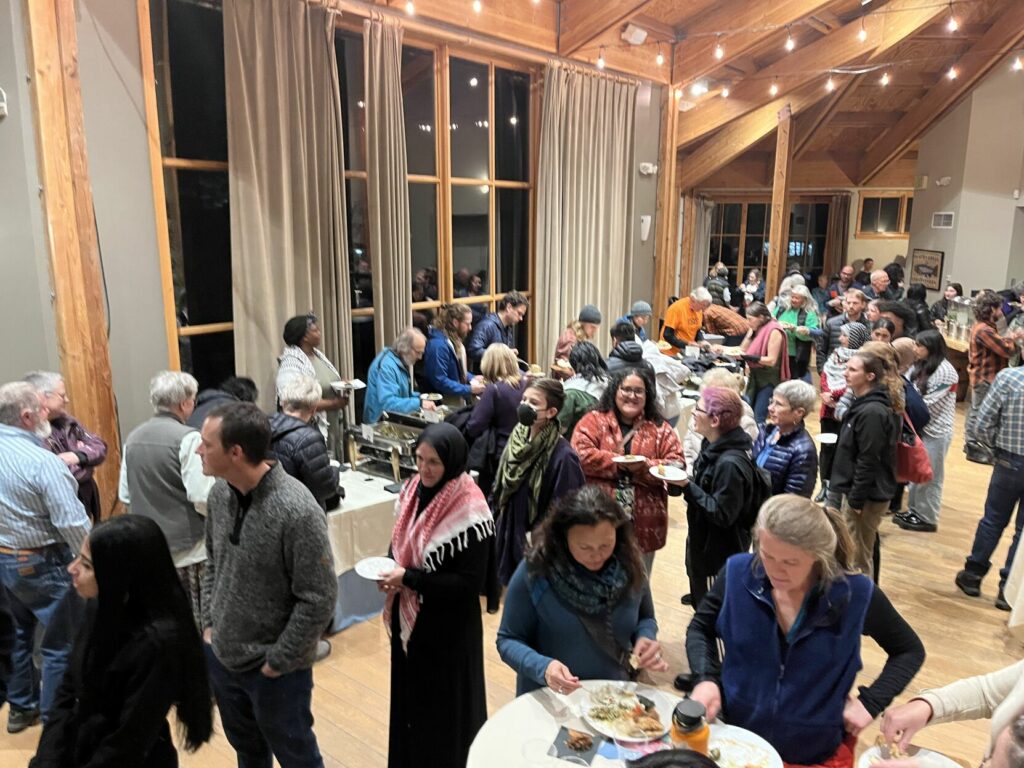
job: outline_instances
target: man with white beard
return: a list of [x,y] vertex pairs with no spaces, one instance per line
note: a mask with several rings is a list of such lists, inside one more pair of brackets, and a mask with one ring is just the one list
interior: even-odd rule
[[[77,627],[78,607],[74,599],[67,567],[78,554],[82,543],[90,531],[90,521],[77,495],[77,483],[65,462],[43,445],[50,432],[47,410],[34,386],[23,381],[0,385],[0,584],[8,591],[16,630],[11,673],[6,684],[10,708],[6,730],[15,734],[48,717],[65,670]],[[42,667],[37,675],[33,661],[33,642],[37,626],[43,626],[41,649]]]

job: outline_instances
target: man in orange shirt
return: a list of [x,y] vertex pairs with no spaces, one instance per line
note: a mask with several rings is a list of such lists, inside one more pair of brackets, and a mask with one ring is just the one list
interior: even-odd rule
[[673,303],[667,310],[661,338],[676,348],[684,348],[689,344],[697,343],[702,340],[702,328],[705,310],[712,304],[712,296],[706,288],[700,287],[693,290],[690,295]]
[[725,337],[724,346],[738,346],[743,340],[750,327],[745,318],[741,316],[733,309],[712,304],[703,311],[703,325],[704,331],[710,334],[716,334]]

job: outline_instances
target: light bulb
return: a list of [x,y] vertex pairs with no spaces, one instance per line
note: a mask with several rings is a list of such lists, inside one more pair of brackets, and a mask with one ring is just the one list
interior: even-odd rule
[[405,4],[405,10],[408,16],[413,16],[415,13],[415,7],[413,2],[410,0]]
[[482,4],[481,0],[473,0],[472,9],[473,7],[474,12],[478,14],[482,12]]
[[827,92],[832,93],[835,89],[835,84],[833,78],[830,76],[827,81],[825,87]]
[[950,33],[956,32],[958,30],[959,26],[958,20],[954,14],[952,1],[949,4],[949,19],[947,23],[947,28]]
[[776,96],[779,92],[779,88],[777,82],[773,81],[769,89],[769,92],[772,97]]
[[681,100],[683,96],[683,92],[682,88],[677,88],[674,95],[677,100]]
[[1023,57],[1017,56],[1011,66],[1012,71],[1016,71],[1015,72],[1024,70],[1024,59],[1021,58]]
[[656,57],[656,65],[660,67],[664,65],[665,60],[659,44],[659,48]]
[[599,51],[599,55],[596,61],[597,68],[603,70],[606,64],[603,54],[603,46]]
[[714,55],[717,60],[723,60],[725,53],[719,37],[716,41],[716,45],[714,51]]
[[863,18],[861,27],[857,34],[858,40],[863,43],[867,40],[868,34],[864,25]]
[[691,85],[691,89],[690,91],[692,96],[696,97],[701,95],[703,91],[699,82],[696,82]]
[[786,51],[790,52],[795,49],[795,42],[792,36],[791,32],[787,31],[787,38],[785,43],[785,47]]
[[958,77],[958,72],[955,67],[951,66],[947,72],[946,75],[949,80],[954,80]]
[[729,97],[730,89],[726,87],[722,89],[721,94],[722,98],[727,98]]
[[880,82],[882,86],[886,86],[889,84],[890,80],[889,74],[887,72],[882,75]]

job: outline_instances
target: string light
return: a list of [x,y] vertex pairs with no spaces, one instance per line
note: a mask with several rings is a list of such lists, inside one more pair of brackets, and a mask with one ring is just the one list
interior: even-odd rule
[[664,65],[665,60],[662,51],[661,47],[661,43],[659,41],[658,45],[658,49],[655,61],[656,61],[656,65],[660,67]]
[[950,16],[947,25],[948,31],[952,33],[957,31],[959,27],[958,21],[953,11],[953,5],[951,0],[949,4],[949,8]]
[[863,43],[867,40],[868,34],[865,25],[864,17],[862,15],[861,20],[861,26],[858,32],[857,36],[859,41]]
[[482,4],[481,0],[473,0],[472,7],[474,12],[478,14],[482,12]]
[[705,94],[709,91],[707,85],[700,81],[696,81],[691,86],[691,95],[697,97]]
[[[605,68],[606,64],[603,53],[605,47],[601,46],[599,50],[599,55],[596,61],[597,68],[602,70]],[[479,2],[479,0],[476,1]]]
[[773,80],[773,81],[769,89],[769,92],[772,97],[776,97],[779,92],[779,88],[777,82],[777,78]]
[[730,88],[726,87],[722,89],[721,93],[721,97],[724,98],[728,98],[730,93]]
[[724,49],[721,43],[721,34],[716,39],[716,45],[714,51],[714,55],[717,60],[722,60],[725,54]]
[[954,80],[958,77],[958,72],[955,66],[951,66],[947,72],[946,75],[949,80]]
[[830,93],[835,90],[835,84],[833,78],[830,76],[827,81],[825,87],[826,91]]
[[791,52],[795,49],[795,42],[792,36],[791,29],[787,26],[787,38],[785,43],[785,47],[786,51]]
[[677,100],[681,100],[683,96],[683,90],[680,88],[676,88],[675,91],[675,97]]
[[880,80],[880,83],[883,87],[889,85],[890,79],[888,72],[884,72]]
[[408,16],[415,16],[415,7],[413,2],[410,0],[405,4],[405,11]]
[[1021,58],[1023,57],[1017,56],[1011,66],[1011,71],[1018,72],[1024,70],[1024,59]]

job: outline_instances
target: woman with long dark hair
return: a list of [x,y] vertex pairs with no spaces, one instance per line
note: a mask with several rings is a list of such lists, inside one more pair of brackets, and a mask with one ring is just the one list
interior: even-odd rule
[[908,377],[922,397],[931,417],[919,434],[930,460],[933,472],[932,482],[910,485],[907,513],[894,513],[893,522],[905,530],[932,532],[936,530],[940,511],[944,476],[944,462],[952,439],[956,406],[956,393],[959,376],[947,358],[947,347],[939,330],[931,329],[917,334],[915,350],[917,361],[909,372]]
[[517,672],[517,696],[546,685],[558,693],[567,694],[579,688],[581,679],[628,680],[643,668],[661,672],[668,667],[661,654],[651,594],[630,519],[620,505],[597,488],[588,486],[565,495],[534,533],[532,546],[510,582],[496,644],[502,660]]
[[930,310],[931,317],[933,321],[937,321],[944,322],[953,305],[953,300],[959,297],[963,296],[963,288],[962,284],[955,282],[949,282],[946,287],[942,298],[931,305]]
[[68,567],[77,593],[88,600],[86,621],[73,649],[69,666],[30,767],[34,768],[96,766],[123,768],[175,768],[179,763],[167,720],[169,710],[174,705],[185,749],[196,751],[212,735],[212,700],[200,638],[189,601],[176,572],[163,532],[153,520],[139,515],[122,515],[97,526],[83,544],[80,554]]
[[573,376],[563,383],[565,402],[558,415],[558,420],[563,436],[570,439],[576,425],[585,413],[591,410],[605,391],[610,375],[606,364],[597,347],[587,341],[579,341],[573,348],[569,355],[569,362],[574,372]]

